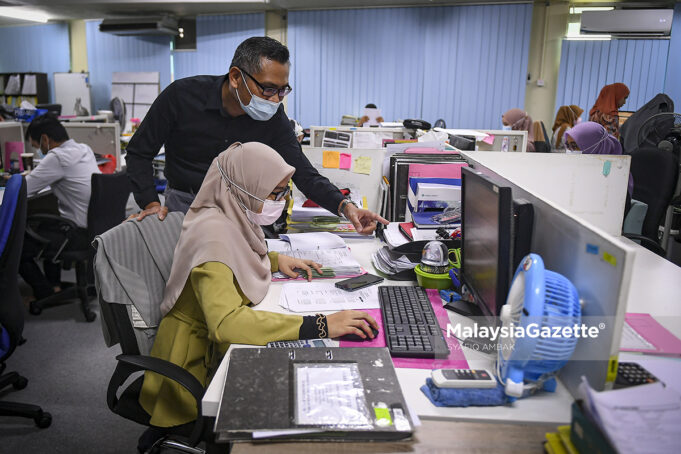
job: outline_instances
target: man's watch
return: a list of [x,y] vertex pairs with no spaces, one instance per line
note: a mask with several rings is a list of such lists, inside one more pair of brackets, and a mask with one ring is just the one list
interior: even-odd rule
[[349,198],[345,198],[341,203],[338,212],[340,217],[344,216],[344,211],[347,205],[351,204],[358,208],[357,204]]

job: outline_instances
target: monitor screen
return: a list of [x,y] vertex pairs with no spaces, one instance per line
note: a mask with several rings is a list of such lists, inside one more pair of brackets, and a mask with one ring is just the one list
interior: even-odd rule
[[462,265],[461,272],[464,283],[475,298],[476,303],[487,316],[498,315],[500,308],[504,304],[508,290],[510,275],[512,205],[511,188],[497,185],[487,178],[468,169],[462,169]]

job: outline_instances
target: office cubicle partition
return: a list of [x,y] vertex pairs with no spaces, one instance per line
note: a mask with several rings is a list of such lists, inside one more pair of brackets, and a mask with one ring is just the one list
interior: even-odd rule
[[400,127],[362,127],[340,126],[312,126],[310,129],[310,147],[322,147],[324,142],[324,133],[327,131],[345,133],[349,134],[350,138],[349,144],[347,148],[358,148],[367,149],[376,148],[381,146],[382,139],[391,139],[398,140],[410,137],[404,128]]
[[116,157],[116,171],[120,171],[122,167],[122,160],[120,148],[120,127],[118,123],[79,123],[65,122],[63,124],[67,131],[69,137],[77,142],[87,144],[96,154],[101,156],[110,154]]
[[612,385],[614,378],[612,367],[616,369],[616,365],[633,267],[635,248],[624,244],[614,237],[531,191],[525,186],[511,181],[503,171],[495,172],[468,153],[467,159],[473,168],[503,184],[511,186],[514,198],[525,198],[534,205],[534,221],[531,251],[542,256],[547,269],[560,273],[570,280],[578,290],[582,306],[582,317],[587,324],[598,326],[599,332],[596,338],[580,338],[571,360],[560,372],[560,379],[575,397],[582,376],[587,378],[592,387],[600,391]]
[[461,153],[468,159],[472,159],[536,195],[575,215],[615,236],[621,235],[629,176],[630,156],[568,154],[525,153],[515,154],[499,152],[475,152],[467,151]]

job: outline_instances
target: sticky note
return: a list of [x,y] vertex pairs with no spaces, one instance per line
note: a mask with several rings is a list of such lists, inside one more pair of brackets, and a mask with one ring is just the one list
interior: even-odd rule
[[354,159],[354,167],[352,171],[356,173],[369,175],[371,172],[371,168],[372,164],[371,161],[371,157],[367,156],[360,156]]
[[611,168],[611,161],[608,160],[604,162],[603,167],[603,174],[604,176],[608,176],[610,172]]
[[586,252],[590,254],[598,255],[599,250],[598,246],[591,244],[586,243]]
[[339,168],[340,160],[340,153],[336,151],[323,151],[323,168]]
[[490,145],[493,145],[494,143],[495,136],[493,135],[489,135],[482,140],[482,141]]
[[616,258],[607,252],[604,252],[603,254],[603,258],[605,261],[613,266],[616,266],[617,264]]
[[339,168],[342,169],[350,169],[352,164],[352,155],[349,153],[340,153]]

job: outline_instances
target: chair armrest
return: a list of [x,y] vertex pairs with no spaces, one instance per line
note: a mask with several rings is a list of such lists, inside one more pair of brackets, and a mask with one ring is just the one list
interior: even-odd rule
[[57,215],[47,214],[33,214],[27,217],[27,223],[42,222],[49,221],[57,224],[61,224],[68,227],[72,229],[77,229],[78,227],[73,221],[62,217]]
[[25,228],[25,233],[31,238],[44,246],[50,243],[50,240],[42,236],[37,233],[27,224]]
[[642,235],[630,233],[623,233],[622,236],[632,240],[636,240],[640,241],[641,246],[662,257],[666,257],[666,251],[658,243],[647,237]]
[[116,357],[118,364],[110,381],[107,392],[107,403],[110,409],[114,412],[118,401],[117,391],[132,373],[140,371],[152,371],[172,380],[184,387],[195,399],[197,407],[197,419],[190,438],[190,443],[193,447],[200,441],[203,430],[203,421],[201,413],[202,407],[202,400],[205,390],[201,384],[191,373],[179,366],[168,361],[149,356],[137,355],[129,355],[121,354]]

